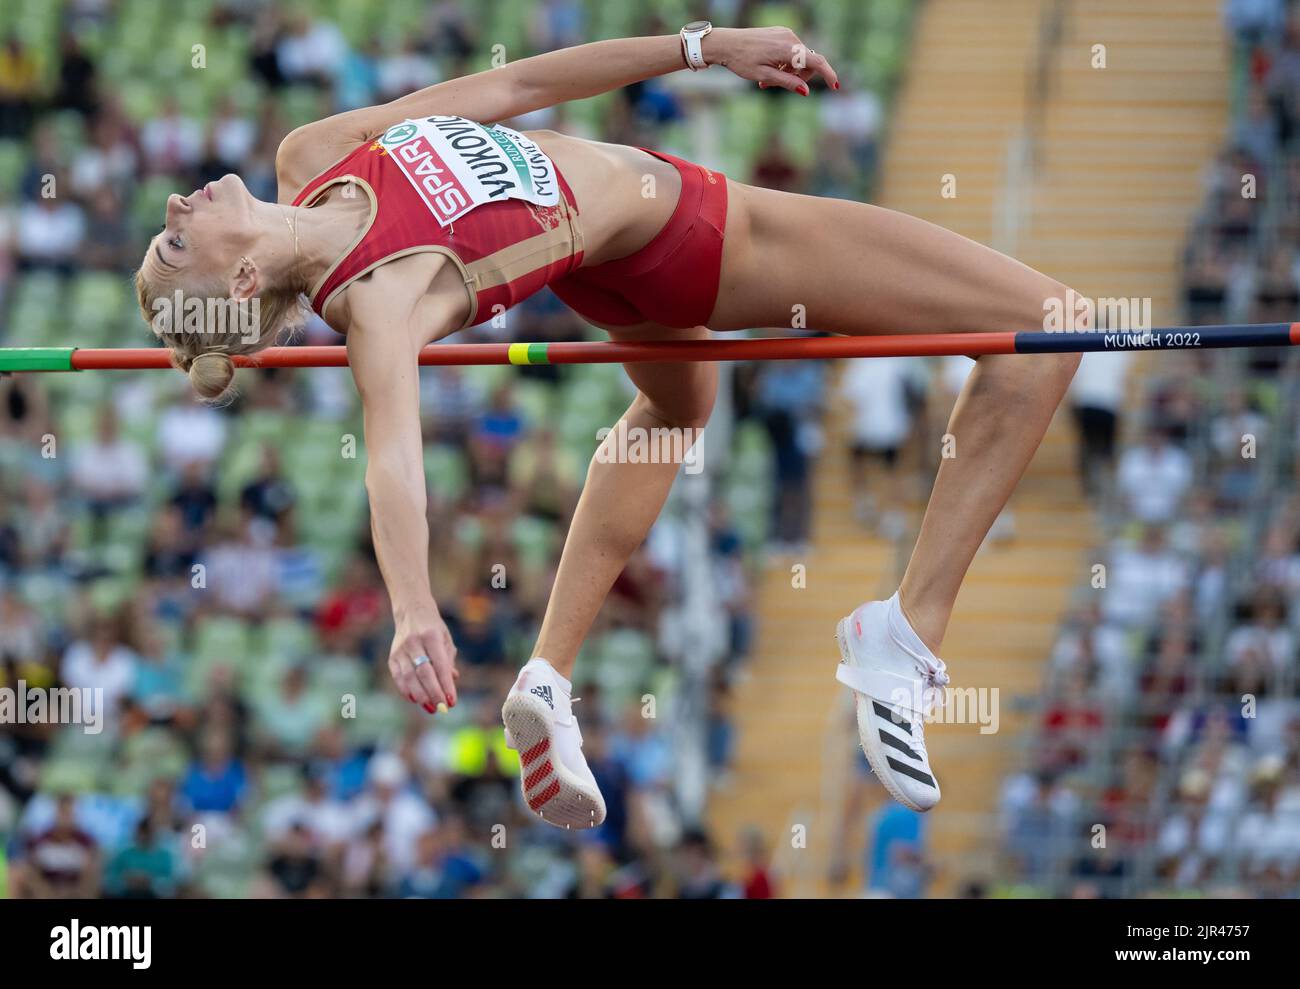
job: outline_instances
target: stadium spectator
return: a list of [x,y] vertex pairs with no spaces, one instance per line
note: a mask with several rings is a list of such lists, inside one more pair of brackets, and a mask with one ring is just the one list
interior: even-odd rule
[[406,37],[396,50],[379,58],[376,69],[377,89],[377,102],[387,102],[434,84],[439,81],[436,65],[419,47],[415,38]]
[[1251,45],[1274,38],[1282,31],[1285,23],[1285,0],[1227,0],[1223,5],[1224,22],[1240,43]]
[[52,102],[54,108],[74,111],[88,119],[99,105],[98,71],[95,63],[72,31],[64,31],[60,41],[58,79]]
[[257,138],[257,128],[255,123],[239,109],[232,98],[226,96],[218,105],[208,126],[210,153],[219,167],[225,171],[237,169],[253,152]]
[[93,202],[100,192],[109,191],[119,196],[128,192],[139,168],[139,156],[134,139],[126,123],[116,114],[105,110],[96,115],[89,127],[89,144],[73,159],[69,172],[70,185],[74,194],[87,202]]
[[675,853],[676,873],[676,898],[681,899],[710,899],[735,898],[736,892],[723,878],[717,865],[715,849],[707,834],[699,830],[691,830],[682,836]]
[[125,215],[115,192],[109,188],[102,188],[91,197],[87,214],[85,235],[81,257],[83,265],[88,269],[110,272],[121,272],[129,268],[133,260],[130,255],[134,247]]
[[925,857],[924,821],[920,815],[894,802],[880,806],[868,823],[869,841],[866,892],[867,896],[883,896],[912,899],[922,897],[930,880],[930,870]]
[[1109,490],[1116,459],[1116,438],[1119,432],[1122,407],[1127,393],[1126,380],[1133,354],[1127,350],[1107,353],[1092,353],[1084,355],[1070,387],[1069,398],[1078,434],[1078,466],[1081,486],[1087,496],[1096,499]]
[[1120,457],[1117,472],[1117,487],[1126,509],[1136,519],[1149,524],[1164,523],[1174,519],[1192,483],[1192,466],[1188,454],[1174,443],[1168,430],[1156,427],[1149,429],[1145,444],[1127,449]]
[[34,898],[84,898],[97,895],[101,886],[102,855],[97,841],[77,824],[76,797],[66,793],[59,796],[56,803],[56,818],[52,825],[29,840],[25,849],[22,885],[27,896]]
[[550,51],[582,44],[587,35],[586,13],[579,0],[541,0],[533,9],[529,23],[529,39],[532,49],[539,51]]
[[225,729],[209,728],[203,733],[199,743],[199,757],[191,763],[180,783],[180,794],[194,813],[228,815],[236,812],[247,797],[249,783],[244,763],[234,753],[231,739]]
[[[176,490],[170,499],[170,506],[174,508],[182,528],[187,549],[196,544],[197,537],[201,535],[215,515],[217,504],[216,494],[209,479],[204,465],[197,461],[187,465]],[[176,539],[169,543],[168,549],[175,548],[182,540]]]
[[325,726],[329,713],[320,696],[309,690],[308,668],[303,664],[295,664],[284,675],[278,693],[267,696],[255,709],[255,724],[265,755],[273,759],[288,759],[305,757],[318,732]]
[[1286,145],[1297,133],[1297,124],[1300,120],[1300,15],[1293,7],[1288,13],[1283,44],[1273,60],[1267,79],[1269,93],[1279,120],[1279,140]]
[[138,658],[126,641],[122,618],[96,615],[90,622],[85,636],[72,642],[63,657],[60,669],[60,680],[67,686],[79,689],[96,691],[103,700],[95,700],[110,721],[130,692],[135,681]]
[[78,204],[51,196],[36,198],[23,205],[18,213],[16,244],[17,261],[20,272],[46,271],[66,276],[72,272],[79,258],[86,232],[86,221],[84,211]]
[[34,54],[17,34],[11,34],[0,49],[0,139],[18,139],[26,136],[34,116],[41,89],[40,67]]
[[227,612],[249,618],[261,618],[270,614],[277,605],[276,595],[280,589],[278,562],[272,543],[274,531],[243,510],[240,516],[218,523],[213,545],[199,556],[199,564],[205,568],[207,589],[219,606]]
[[141,130],[140,139],[145,167],[151,172],[164,174],[187,173],[199,164],[204,150],[204,135],[202,126],[196,119],[183,112],[177,99],[169,95],[164,101],[160,115],[146,122]]
[[148,464],[145,452],[139,444],[120,435],[116,414],[112,406],[107,404],[98,411],[95,441],[78,447],[73,454],[70,476],[74,487],[85,500],[93,516],[101,520],[115,511],[132,505],[144,494],[148,478]]
[[262,447],[260,466],[258,474],[244,486],[240,495],[240,506],[254,517],[272,522],[278,521],[293,508],[296,499],[292,483],[286,477],[282,467],[278,448],[271,444]]
[[465,822],[460,817],[453,815],[442,820],[438,828],[426,831],[419,836],[415,861],[397,883],[397,895],[404,898],[453,899],[472,895],[474,890],[485,878],[485,871],[480,861],[480,856],[467,843]]
[[279,898],[317,898],[327,895],[328,889],[325,867],[320,853],[313,843],[310,834],[301,822],[295,822],[271,847],[266,867],[266,876],[269,881],[269,895]]
[[135,827],[131,841],[113,853],[105,866],[103,883],[106,896],[117,898],[148,899],[172,897],[176,894],[184,878],[183,862],[175,846],[174,837],[158,832],[152,819],[146,815]]
[[208,468],[222,451],[227,435],[227,426],[220,414],[210,407],[190,403],[170,405],[158,419],[157,440],[164,466],[175,475],[186,474],[191,465]]
[[1107,620],[1129,626],[1150,624],[1172,598],[1187,591],[1191,578],[1189,563],[1168,547],[1166,533],[1160,526],[1146,526],[1137,545],[1120,544],[1112,551],[1108,574],[1107,592],[1103,599],[1103,612]]
[[761,832],[755,828],[747,828],[741,837],[740,846],[744,862],[744,869],[741,881],[741,895],[746,899],[768,899],[775,898],[777,894],[777,887],[770,860],[770,852]]
[[383,868],[381,875],[382,884],[386,889],[414,866],[416,847],[419,835],[438,824],[438,816],[425,800],[412,789],[409,769],[400,755],[387,752],[376,754],[371,760],[367,774],[367,786],[355,806],[356,820],[367,835],[372,825],[379,825]]
[[1280,672],[1286,670],[1295,660],[1297,644],[1294,634],[1286,619],[1284,603],[1275,591],[1264,590],[1257,594],[1249,606],[1249,620],[1233,629],[1227,638],[1225,652],[1228,663],[1233,665],[1246,661],[1248,654],[1254,654]]
[[770,362],[759,376],[757,404],[774,449],[772,488],[774,492],[772,532],[775,552],[799,553],[805,550],[809,537],[811,502],[811,460],[821,447],[821,436],[817,424],[820,414],[824,370],[818,361]]
[[[856,494],[855,510],[861,523],[878,525],[881,534],[887,538],[899,538],[904,528],[902,481],[899,459],[913,428],[913,412],[921,403],[925,385],[922,364],[915,359],[888,357],[879,359],[849,362],[841,380],[840,387],[852,410],[850,429],[850,487]],[[878,498],[872,498],[868,475],[868,464],[879,471],[882,480],[875,486],[880,493]]]
[[306,83],[322,88],[330,87],[341,68],[348,45],[337,25],[324,19],[314,18],[305,11],[288,14],[284,31],[275,48],[278,70],[285,80],[292,83]]

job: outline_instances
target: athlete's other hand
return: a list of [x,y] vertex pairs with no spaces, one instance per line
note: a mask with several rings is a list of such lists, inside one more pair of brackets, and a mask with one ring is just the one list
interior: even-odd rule
[[740,77],[758,82],[760,88],[778,87],[803,95],[809,95],[807,80],[819,74],[832,89],[839,89],[838,77],[825,57],[809,49],[792,30],[784,27],[760,28],[716,28],[702,40],[702,53],[709,64],[721,64]]
[[[434,714],[442,703],[451,708],[456,704],[456,684],[459,674],[455,667],[456,646],[436,606],[432,602],[426,607],[418,608],[399,617],[388,663],[394,682],[403,696]],[[416,665],[416,659],[426,655],[430,661]]]

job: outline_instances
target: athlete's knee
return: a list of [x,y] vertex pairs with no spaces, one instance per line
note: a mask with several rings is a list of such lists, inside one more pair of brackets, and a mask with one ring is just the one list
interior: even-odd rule
[[1091,331],[1095,326],[1093,302],[1089,297],[1054,279],[1044,278],[1037,293],[1025,302],[1030,311],[1026,320],[1036,318],[1041,322],[1041,329],[1048,331],[1071,332]]
[[[1091,300],[1059,281],[1049,280],[1044,297],[1040,302],[1043,321],[1043,329],[1066,333],[1091,331],[1094,327],[1094,314]],[[1035,363],[1036,371],[1045,376],[1045,383],[1063,391],[1070,384],[1082,359],[1079,353],[1044,354],[1045,359]]]
[[668,428],[687,430],[702,430],[707,423],[715,404],[718,385],[717,366],[712,364],[691,365],[687,373],[689,380],[685,387],[677,389],[671,399],[665,399],[661,396],[653,397],[639,391],[637,402],[644,413],[656,420],[656,424]]

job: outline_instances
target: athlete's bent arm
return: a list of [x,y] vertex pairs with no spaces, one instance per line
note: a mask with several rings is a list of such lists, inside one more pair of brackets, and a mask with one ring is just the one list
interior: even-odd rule
[[[371,140],[402,118],[453,114],[488,124],[568,101],[587,98],[684,68],[679,35],[602,40],[546,53],[425,88],[384,105],[348,111],[297,129],[285,139],[282,151],[286,159],[309,158],[308,175],[338,159],[358,143]],[[707,63],[723,65],[738,76],[769,86],[807,94],[806,80],[816,73],[830,85],[838,87],[837,74],[822,55],[808,51],[794,32],[782,27],[738,29],[716,28],[702,40],[702,51]]]
[[[370,322],[371,326],[352,324],[346,338],[352,372],[362,400],[367,454],[366,486],[370,504],[372,536],[381,571],[390,596],[396,630],[389,658],[389,669],[397,686],[412,700],[432,712],[440,704],[455,705],[455,648],[432,596],[429,581],[427,503],[420,424],[417,356],[419,347],[408,334],[396,332],[390,324]],[[430,662],[416,662],[426,656]]]

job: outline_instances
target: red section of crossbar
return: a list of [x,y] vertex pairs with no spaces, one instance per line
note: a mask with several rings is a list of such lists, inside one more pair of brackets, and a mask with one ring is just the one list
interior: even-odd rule
[[[548,343],[547,362],[553,364],[679,362],[904,356],[980,355],[1015,352],[1015,332],[866,337],[779,338],[629,343],[586,342]],[[234,358],[239,366],[280,367],[340,367],[349,364],[345,346],[302,346],[269,348],[253,356]],[[72,367],[77,370],[170,368],[169,351],[161,348],[134,349],[77,349],[72,354]],[[438,344],[422,349],[420,365],[509,365],[509,344]]]

